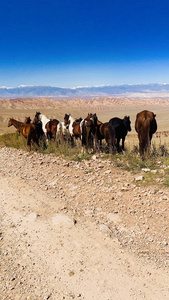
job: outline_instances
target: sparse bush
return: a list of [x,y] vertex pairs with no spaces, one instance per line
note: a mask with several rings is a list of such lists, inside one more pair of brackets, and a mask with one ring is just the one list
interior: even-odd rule
[[[103,159],[107,159],[111,160],[113,165],[122,169],[124,169],[133,173],[138,173],[144,168],[156,169],[157,170],[161,168],[161,166],[167,166],[169,165],[169,154],[168,149],[166,144],[160,144],[157,149],[155,143],[153,143],[150,152],[150,154],[145,156],[144,159],[139,155],[138,150],[138,146],[133,145],[133,149],[127,148],[123,153],[107,154],[104,152],[105,148],[103,143],[103,153],[105,154],[100,154]],[[57,156],[62,156],[70,160],[74,160],[78,161],[87,160],[91,159],[91,155],[88,153],[82,151],[82,147],[80,141],[76,145],[72,145],[68,138],[64,140],[53,140],[48,142],[46,150],[44,147],[44,141],[40,141],[40,147],[38,148],[32,145],[32,151],[38,151],[42,153],[47,154],[52,153]],[[2,146],[13,147],[19,149],[23,149],[27,151],[26,141],[23,136],[16,132],[15,133],[7,134],[0,136],[0,145]],[[165,175],[159,172],[155,174],[149,172],[145,174],[145,179],[143,183],[151,184],[155,183],[160,182],[164,183],[164,185],[169,186],[169,169],[166,167],[165,170]]]
[[159,145],[159,150],[160,156],[169,156],[169,153],[165,142],[164,145],[159,144],[161,145]]
[[158,155],[158,152],[155,142],[153,143],[152,144],[150,152],[150,156],[155,157],[159,156]]
[[26,143],[26,139],[18,132],[14,132],[16,133],[5,134],[1,136],[0,137],[0,143],[2,146],[11,147],[19,149],[23,149],[26,150],[27,148]]
[[139,152],[138,146],[136,145],[134,145],[132,150],[130,151],[134,154],[138,154]]

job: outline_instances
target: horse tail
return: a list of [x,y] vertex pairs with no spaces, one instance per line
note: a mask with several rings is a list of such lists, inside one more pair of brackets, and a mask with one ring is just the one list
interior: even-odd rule
[[115,126],[114,127],[110,119],[108,126],[109,138],[110,141],[109,141],[111,149],[113,147],[114,149],[116,141],[116,137]]
[[150,125],[151,121],[150,118],[144,118],[142,121],[141,128],[140,126],[139,138],[139,142],[140,154],[142,155],[147,152],[150,146],[150,138],[149,134],[150,130]]

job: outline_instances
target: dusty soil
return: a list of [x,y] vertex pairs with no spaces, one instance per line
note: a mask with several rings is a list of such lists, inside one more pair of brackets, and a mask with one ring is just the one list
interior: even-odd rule
[[67,161],[60,157],[35,153],[30,153],[19,150],[6,148],[0,148],[0,221],[1,225],[0,234],[0,277],[1,299],[7,300],[32,299],[43,299],[60,300],[64,299],[107,300],[146,299],[151,300],[169,299],[169,211],[169,193],[168,189],[156,186],[144,187],[139,183],[137,176],[114,167],[112,163],[94,155],[91,161],[76,162]]

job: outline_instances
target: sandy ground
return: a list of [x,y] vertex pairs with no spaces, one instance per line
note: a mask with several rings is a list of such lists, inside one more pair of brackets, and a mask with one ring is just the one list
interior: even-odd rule
[[110,162],[94,156],[91,161],[79,162],[67,161],[59,157],[26,152],[14,149],[0,148],[0,267],[0,299],[11,299],[15,300],[24,299],[46,299],[57,300],[66,299],[105,300],[150,299],[154,300],[169,299],[169,215],[168,211],[169,203],[169,190],[156,186],[146,188],[138,184],[136,176],[114,167]]

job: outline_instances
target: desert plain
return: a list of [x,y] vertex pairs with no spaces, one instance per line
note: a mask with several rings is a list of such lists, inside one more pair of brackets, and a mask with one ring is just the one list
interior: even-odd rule
[[[97,154],[92,155],[90,161],[71,161],[62,157],[56,157],[51,154],[45,155],[41,153],[1,147],[0,152],[0,280],[1,300],[39,300],[43,299],[60,300],[78,299],[93,300],[158,300],[169,299],[169,191],[167,187],[156,184],[148,185],[140,184],[140,180],[148,170],[143,170],[138,174],[133,174],[114,166],[110,160],[103,160],[101,155]],[[34,117],[36,111],[40,111],[49,118],[57,118],[62,121],[65,113],[70,113],[75,117],[84,117],[90,112],[97,113],[99,119],[104,123],[114,116],[123,117],[128,114],[131,119],[132,130],[125,141],[127,145],[138,144],[137,136],[134,127],[136,115],[139,111],[146,109],[153,111],[157,115],[158,133],[153,138],[158,144],[161,140],[168,145],[169,118],[169,100],[164,99],[95,98],[87,100],[82,99],[56,100],[42,98],[40,99],[0,99],[0,134],[14,132],[15,128],[7,128],[7,122],[10,117],[23,121],[26,116]],[[160,165],[160,172],[165,175],[168,166]]]
[[[161,98],[145,98],[141,99],[125,98],[113,98],[105,97],[103,98],[81,99],[80,98],[74,99],[69,99],[55,100],[48,98],[28,98],[24,99],[20,98],[14,99],[0,99],[0,134],[11,132],[16,132],[13,126],[8,129],[7,125],[9,118],[12,117],[20,121],[24,121],[25,116],[30,116],[33,121],[33,119],[37,110],[49,118],[56,118],[63,122],[63,120],[65,113],[71,114],[73,117],[78,118],[80,117],[85,118],[89,112],[96,113],[100,121],[105,122],[109,121],[110,118],[117,117],[123,118],[126,115],[130,116],[132,131],[128,134],[128,138],[132,137],[132,143],[135,137],[134,143],[138,144],[137,135],[134,126],[137,113],[145,109],[152,111],[156,114],[156,118],[158,125],[158,131],[163,142],[163,136],[168,144],[166,137],[169,135],[163,133],[169,131],[169,123],[168,119],[169,111],[169,99]],[[159,137],[156,141],[156,134],[154,138],[157,143],[159,142]]]

